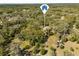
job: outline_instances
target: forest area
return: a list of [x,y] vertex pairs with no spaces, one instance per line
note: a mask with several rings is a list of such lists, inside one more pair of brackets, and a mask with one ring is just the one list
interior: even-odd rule
[[49,9],[46,14],[46,19],[45,17],[46,22],[45,23],[45,28],[44,25],[44,19],[43,14],[40,8],[40,5],[30,5],[24,4],[26,5],[0,5],[0,56],[79,56],[79,4],[48,4],[50,8]]

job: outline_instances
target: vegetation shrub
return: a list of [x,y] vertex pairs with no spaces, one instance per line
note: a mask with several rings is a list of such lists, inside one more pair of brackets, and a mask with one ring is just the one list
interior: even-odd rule
[[64,45],[60,45],[60,48],[63,49],[64,49]]
[[70,50],[74,52],[74,48],[71,47]]
[[52,56],[56,56],[56,48],[52,47],[50,48],[52,51],[52,55],[51,53]]
[[67,50],[64,51],[64,56],[74,56],[74,54]]
[[40,52],[42,54],[40,55],[45,55],[47,53],[47,49],[46,51],[43,47]]
[[0,56],[3,56],[3,50],[4,49],[0,48]]

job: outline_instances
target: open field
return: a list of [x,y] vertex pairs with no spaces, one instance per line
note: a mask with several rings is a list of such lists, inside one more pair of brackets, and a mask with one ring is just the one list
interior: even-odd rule
[[50,7],[45,16],[45,28],[44,25],[44,18],[42,12],[40,8],[40,3],[39,5],[35,4],[37,5],[29,4],[30,5],[24,4],[26,5],[0,5],[0,56],[43,56],[41,55],[46,56],[79,56],[79,4],[48,4],[49,6]]

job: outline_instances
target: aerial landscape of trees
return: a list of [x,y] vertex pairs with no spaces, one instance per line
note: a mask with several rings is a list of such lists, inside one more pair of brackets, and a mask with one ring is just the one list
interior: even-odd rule
[[0,8],[0,56],[43,56],[41,55],[47,56],[45,55],[52,56],[56,56],[60,55],[67,56],[79,55],[79,53],[75,53],[78,52],[79,52],[79,6],[78,6],[79,4],[50,4],[49,7],[50,7],[47,13],[46,12],[45,21],[45,28],[44,25],[44,18],[41,10],[40,7],[39,9],[40,5],[30,5],[24,4],[26,5],[1,5]]

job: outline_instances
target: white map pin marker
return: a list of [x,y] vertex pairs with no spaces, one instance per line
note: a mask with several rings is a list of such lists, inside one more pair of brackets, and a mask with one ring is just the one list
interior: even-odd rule
[[49,8],[50,7],[46,4],[44,4],[40,6],[41,10],[42,10],[43,14],[47,14],[46,13]]

